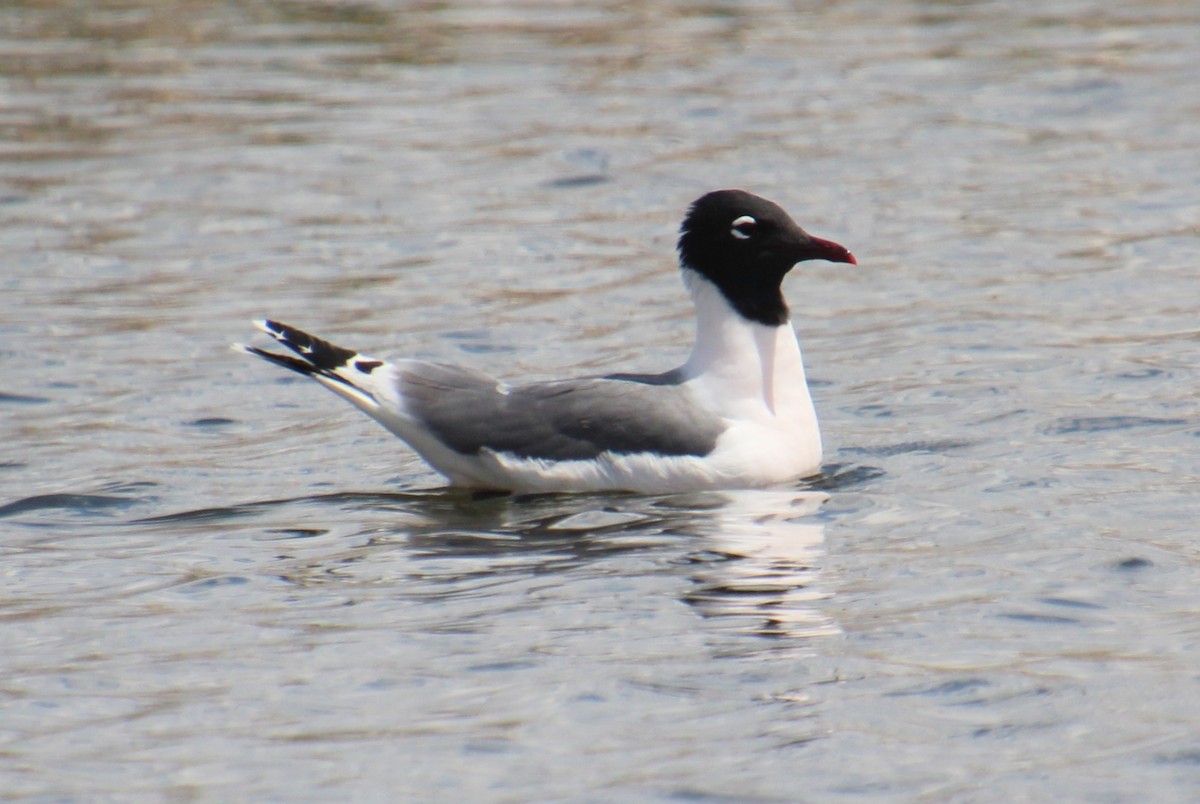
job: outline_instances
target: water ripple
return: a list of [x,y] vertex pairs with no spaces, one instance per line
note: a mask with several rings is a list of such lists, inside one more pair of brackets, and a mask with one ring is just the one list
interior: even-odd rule
[[92,494],[80,494],[62,493],[54,494],[34,495],[0,506],[0,518],[16,516],[22,514],[45,510],[62,510],[75,513],[85,514],[114,509],[122,509],[130,507],[140,501],[134,498]]
[[1113,416],[1077,417],[1060,419],[1045,429],[1046,433],[1054,435],[1101,432],[1115,430],[1126,430],[1144,427],[1162,427],[1186,425],[1191,424],[1190,420],[1182,418],[1164,418],[1130,415],[1115,415]]

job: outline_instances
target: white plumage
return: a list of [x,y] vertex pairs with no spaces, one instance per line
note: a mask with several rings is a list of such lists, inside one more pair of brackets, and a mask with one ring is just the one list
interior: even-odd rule
[[342,348],[284,324],[262,320],[257,326],[295,354],[279,354],[244,345],[237,348],[311,377],[359,408],[407,443],[454,485],[530,492],[624,490],[652,493],[772,486],[819,472],[822,455],[820,432],[797,341],[779,287],[785,274],[797,261],[819,258],[855,263],[845,248],[808,235],[773,203],[741,191],[717,191],[696,201],[683,224],[679,248],[684,280],[696,307],[696,342],[690,357],[682,367],[659,375],[614,375],[510,386],[467,368],[410,360],[386,362]]

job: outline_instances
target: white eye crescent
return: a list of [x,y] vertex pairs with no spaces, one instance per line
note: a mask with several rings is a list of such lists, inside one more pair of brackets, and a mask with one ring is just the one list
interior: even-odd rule
[[731,225],[731,233],[734,238],[745,240],[751,237],[758,222],[752,216],[744,215],[734,220]]

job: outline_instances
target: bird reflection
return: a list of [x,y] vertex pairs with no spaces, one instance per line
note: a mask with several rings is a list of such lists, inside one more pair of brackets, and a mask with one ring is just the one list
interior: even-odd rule
[[139,520],[144,525],[209,528],[218,520],[228,527],[241,518],[264,539],[288,546],[271,572],[299,587],[335,587],[351,594],[375,593],[381,583],[394,594],[412,599],[449,601],[533,578],[574,572],[583,567],[643,554],[654,568],[679,575],[680,598],[721,633],[779,638],[808,638],[840,633],[819,602],[828,596],[821,586],[824,524],[816,515],[829,496],[824,491],[795,489],[704,492],[655,497],[611,494],[577,495],[480,496],[443,493],[344,493],[255,502]]
[[692,580],[696,586],[683,598],[706,618],[725,620],[733,630],[771,637],[806,638],[839,633],[836,625],[815,603],[828,595],[819,588],[819,562],[823,551],[824,525],[812,517],[829,495],[811,491],[743,491],[719,493],[721,504],[711,510],[709,518],[693,520],[705,538],[706,548],[689,557],[698,566]]

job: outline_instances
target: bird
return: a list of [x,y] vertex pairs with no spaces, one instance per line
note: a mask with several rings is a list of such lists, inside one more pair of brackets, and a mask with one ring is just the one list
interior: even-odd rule
[[291,353],[280,353],[237,343],[234,348],[315,380],[367,414],[406,443],[454,487],[517,493],[592,492],[614,491],[653,494],[774,487],[819,474],[822,460],[821,436],[799,346],[782,288],[784,278],[800,261],[819,260],[857,265],[857,260],[843,245],[808,234],[777,204],[741,189],[712,190],[692,203],[678,232],[677,251],[683,282],[694,303],[696,332],[690,356],[678,367],[658,374],[620,373],[518,384],[502,381],[468,367],[411,359],[381,360],[332,343],[283,323],[264,319],[254,324]]

